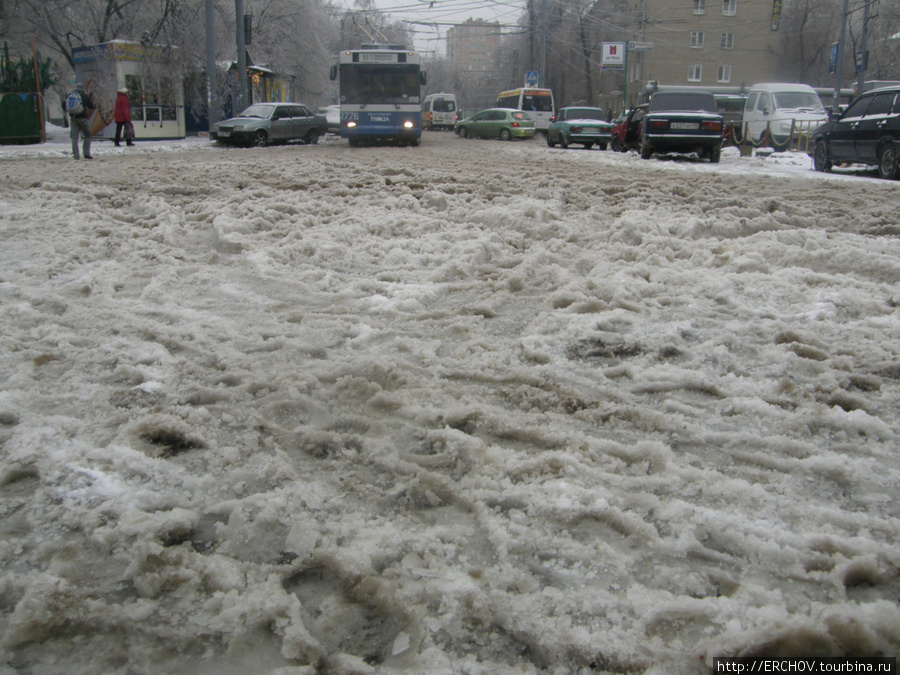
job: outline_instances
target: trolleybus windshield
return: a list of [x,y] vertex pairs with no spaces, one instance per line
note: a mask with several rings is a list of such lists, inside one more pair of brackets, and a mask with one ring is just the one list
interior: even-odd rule
[[420,103],[419,65],[415,64],[386,64],[341,64],[340,78],[341,104],[381,104]]

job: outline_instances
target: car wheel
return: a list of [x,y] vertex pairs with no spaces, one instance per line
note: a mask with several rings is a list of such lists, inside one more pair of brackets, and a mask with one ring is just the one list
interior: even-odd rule
[[617,134],[612,137],[611,142],[611,149],[616,152],[626,152],[626,149],[623,144],[618,134]]
[[708,153],[708,158],[710,163],[719,163],[721,155],[721,146],[717,146],[710,149]]
[[650,159],[653,153],[652,149],[647,143],[642,143],[640,147],[640,154],[642,159]]
[[823,172],[827,172],[831,170],[832,164],[828,157],[827,147],[824,141],[821,141],[816,144],[814,151],[814,167],[816,171]]
[[508,141],[511,140],[511,134],[509,130],[504,128],[500,132],[500,139],[504,141]]
[[457,135],[461,138],[465,139],[469,137],[468,129],[465,127],[460,127],[457,131]]
[[546,139],[546,140],[548,147],[552,148],[556,145],[551,136],[549,132],[548,133]]
[[569,147],[569,142],[565,135],[564,134],[560,134],[559,141],[561,147],[565,149]]
[[315,130],[311,130],[306,134],[305,140],[307,144],[312,145],[317,144],[319,139],[319,134]]
[[878,153],[878,170],[881,178],[890,180],[895,179],[900,175],[900,167],[898,167],[898,155],[897,148],[891,143],[887,141],[880,149]]
[[268,136],[266,132],[262,130],[258,130],[254,137],[254,145],[258,147],[266,147],[269,143]]

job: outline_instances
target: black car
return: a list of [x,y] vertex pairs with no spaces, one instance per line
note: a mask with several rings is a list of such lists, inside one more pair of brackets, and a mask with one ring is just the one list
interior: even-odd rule
[[690,92],[666,91],[653,94],[648,110],[641,123],[641,158],[648,159],[655,153],[671,152],[686,153],[696,152],[700,157],[707,157],[710,162],[719,162],[723,141],[724,123],[713,94],[705,92]]
[[834,114],[830,120],[816,128],[812,133],[810,153],[814,160],[814,166],[817,171],[829,171],[834,164],[849,162],[876,166],[881,177],[885,179],[897,179],[900,174],[900,87],[894,86],[867,91],[859,96],[840,114]]

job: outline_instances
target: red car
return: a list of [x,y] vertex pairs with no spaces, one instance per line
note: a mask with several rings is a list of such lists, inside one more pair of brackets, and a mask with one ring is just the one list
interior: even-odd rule
[[624,118],[615,124],[612,130],[612,135],[610,145],[612,150],[619,152],[624,152],[634,149],[638,149],[640,145],[641,122],[648,109],[649,104],[641,104],[629,110]]

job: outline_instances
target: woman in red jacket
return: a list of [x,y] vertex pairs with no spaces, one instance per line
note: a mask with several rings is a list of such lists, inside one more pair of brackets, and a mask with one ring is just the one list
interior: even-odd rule
[[[120,146],[120,140],[122,131],[126,124],[131,122],[130,107],[130,103],[127,96],[127,89],[123,88],[118,91],[114,111],[114,120],[116,124],[115,139],[115,146]],[[125,141],[127,146],[133,146],[132,138],[126,133]]]

